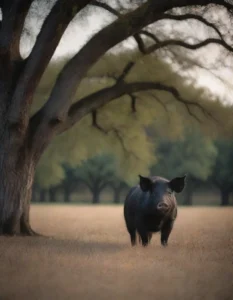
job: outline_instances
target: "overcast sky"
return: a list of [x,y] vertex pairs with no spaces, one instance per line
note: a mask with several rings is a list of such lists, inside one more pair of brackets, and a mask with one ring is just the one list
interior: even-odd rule
[[[109,13],[98,8],[95,8],[95,10],[87,13],[78,14],[68,27],[54,55],[54,59],[69,55],[74,55],[90,38],[93,35],[100,29],[114,20],[114,17]],[[225,67],[218,72],[225,83],[215,77],[209,72],[206,70],[201,70],[196,78],[202,86],[207,86],[212,92],[220,95],[227,102],[233,103],[233,99],[232,94],[233,90],[233,86],[232,82],[233,74],[230,68]],[[28,16],[26,23],[26,29],[24,37],[21,41],[21,49],[23,56],[28,55],[34,41],[43,21],[43,17],[35,18]],[[214,64],[216,59],[222,54],[222,49],[215,46],[209,46],[206,52],[205,48],[198,54],[204,56],[205,63],[208,62]],[[27,31],[33,32],[33,38],[30,43],[27,37]],[[133,39],[129,39],[127,44],[123,44],[132,47],[135,45]],[[174,26],[172,25],[166,29],[174,32]],[[192,32],[195,24],[190,27],[188,33]],[[197,33],[205,38],[205,35],[200,31]],[[52,6],[52,2],[51,2],[46,13],[48,13],[51,6]],[[179,26],[183,26],[181,22],[176,29],[180,30]],[[42,16],[45,15],[43,10]],[[33,9],[37,9],[36,5]],[[195,31],[193,35],[197,34]]]

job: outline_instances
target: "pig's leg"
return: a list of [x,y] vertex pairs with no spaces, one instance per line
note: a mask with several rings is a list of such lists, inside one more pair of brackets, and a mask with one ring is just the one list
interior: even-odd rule
[[142,220],[142,218],[137,218],[136,222],[137,230],[141,240],[142,245],[145,247],[147,246],[149,242],[148,233],[146,228]]
[[163,246],[167,246],[168,242],[168,239],[172,230],[174,222],[175,221],[170,219],[166,221],[161,230],[161,243]]
[[149,244],[152,238],[152,232],[150,232],[149,231],[148,236]]
[[126,223],[127,229],[130,235],[131,243],[132,246],[135,246],[136,244],[136,227],[135,227],[133,218],[129,219],[128,219]]

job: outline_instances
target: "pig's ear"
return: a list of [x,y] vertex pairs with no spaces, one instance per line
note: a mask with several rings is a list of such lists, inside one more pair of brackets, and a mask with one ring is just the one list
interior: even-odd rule
[[140,181],[139,183],[141,188],[143,192],[146,192],[152,189],[152,185],[153,183],[150,178],[141,176],[140,174],[139,176]]
[[175,191],[177,193],[183,192],[182,191],[184,188],[185,184],[185,180],[187,175],[186,175],[182,177],[177,177],[173,179],[169,182],[169,187],[173,190],[171,191]]

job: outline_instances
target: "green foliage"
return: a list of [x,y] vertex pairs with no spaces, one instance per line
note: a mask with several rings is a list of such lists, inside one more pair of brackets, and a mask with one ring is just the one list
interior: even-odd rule
[[218,151],[218,153],[211,177],[210,176],[211,181],[221,189],[225,189],[228,190],[233,191],[233,144],[232,140],[223,139],[219,139],[215,141],[215,145]]
[[183,175],[186,173],[197,179],[205,181],[211,173],[214,165],[217,154],[217,150],[212,141],[208,138],[201,134],[199,130],[190,128],[185,130],[185,135],[177,140],[173,141],[166,139],[162,140],[158,147],[157,151],[158,159],[158,163],[152,167],[151,171],[154,175],[158,174],[165,177],[171,179],[174,177]]
[[116,180],[116,173],[115,175],[116,169],[115,162],[112,156],[108,155],[98,155],[82,162],[80,166],[75,170],[75,174],[76,178],[82,181],[83,181],[92,189],[93,185],[97,184],[102,187],[104,187],[108,184]]
[[[198,88],[179,75],[176,69],[156,55],[143,56],[136,51],[127,51],[119,54],[107,54],[95,64],[82,81],[77,91],[75,101],[102,88],[113,85],[129,60],[135,61],[136,64],[126,78],[126,82],[149,81],[158,81],[177,88],[183,98],[201,104],[217,121],[205,114],[193,104],[188,111],[186,106],[167,92],[159,91],[150,91],[137,93],[136,107],[137,113],[131,113],[131,98],[126,95],[104,106],[98,112],[97,123],[104,131],[92,127],[92,119],[90,115],[85,117],[69,130],[61,135],[55,138],[43,156],[37,169],[37,181],[41,186],[46,187],[57,184],[64,178],[64,173],[61,167],[62,163],[68,163],[73,167],[77,167],[84,161],[97,155],[107,153],[114,156],[117,162],[117,174],[129,184],[137,183],[137,174],[148,174],[151,166],[157,162],[154,148],[157,144],[153,140],[148,138],[144,128],[152,125],[159,129],[162,136],[174,139],[183,137],[185,127],[199,126],[204,133],[214,136],[218,134],[219,130],[226,132],[223,119],[228,128],[232,128],[229,116],[233,113],[231,109],[223,106],[218,100],[214,99],[206,90]],[[60,70],[66,61],[62,60],[58,62],[51,62],[40,83],[35,96],[35,102],[32,113],[39,109],[48,97]],[[185,167],[179,169],[178,172],[189,172],[194,166],[194,175],[205,179],[208,173],[209,160],[203,162],[201,156],[196,148],[194,156],[207,167],[201,173],[197,164],[188,162]],[[202,123],[198,123],[196,119],[190,116],[190,111],[200,119]],[[188,159],[188,151],[186,156]]]

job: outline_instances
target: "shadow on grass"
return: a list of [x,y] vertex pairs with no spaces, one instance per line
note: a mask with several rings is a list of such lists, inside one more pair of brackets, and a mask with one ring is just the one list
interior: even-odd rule
[[0,242],[2,245],[2,249],[3,253],[9,250],[9,247],[17,252],[19,251],[19,248],[26,251],[45,251],[52,255],[56,254],[79,253],[77,254],[87,255],[91,253],[115,253],[128,247],[127,245],[122,243],[109,241],[87,241],[80,239],[69,239],[54,237],[19,237],[0,237]]

